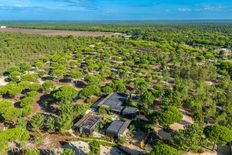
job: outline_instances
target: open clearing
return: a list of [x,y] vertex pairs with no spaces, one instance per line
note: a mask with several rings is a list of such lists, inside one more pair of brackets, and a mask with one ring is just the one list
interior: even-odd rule
[[111,32],[107,32],[87,31],[78,31],[62,30],[51,30],[35,29],[30,29],[14,28],[6,28],[4,29],[0,29],[0,32],[16,32],[30,34],[38,34],[48,36],[71,36],[69,35],[78,36],[90,36],[94,37],[105,36],[111,36],[115,34]]

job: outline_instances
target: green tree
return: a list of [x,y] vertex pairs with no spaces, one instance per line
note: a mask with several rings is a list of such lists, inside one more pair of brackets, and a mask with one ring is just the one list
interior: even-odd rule
[[215,144],[221,145],[225,145],[229,142],[232,141],[232,130],[224,126],[218,125],[212,125],[208,126],[204,128],[204,132],[206,136],[210,141],[214,142],[213,151],[215,147]]
[[45,126],[48,132],[51,133],[55,132],[56,127],[55,120],[54,118],[50,116],[45,124]]
[[25,81],[36,82],[37,78],[38,78],[36,74],[24,74],[26,75],[22,75],[22,81]]
[[0,101],[0,113],[1,119],[2,117],[4,121],[9,122],[13,122],[19,118],[22,114],[22,110],[14,107],[13,103],[7,100],[4,100]]
[[174,148],[168,145],[163,143],[158,143],[160,144],[155,145],[154,149],[152,150],[151,155],[180,155],[180,153]]
[[114,80],[116,81],[112,81],[114,82],[110,84],[110,87],[114,89],[113,90],[120,92],[125,92],[126,91],[126,87],[122,80]]
[[22,107],[26,107],[24,106],[31,105],[33,103],[34,99],[31,97],[26,97],[22,99],[20,105]]
[[180,122],[178,121],[182,120],[183,116],[180,112],[178,108],[174,106],[169,106],[165,108],[164,107],[163,111],[158,114],[157,118],[160,125],[166,128],[170,127],[168,126],[176,122]]
[[202,128],[195,124],[191,125],[189,125],[185,126],[183,130],[181,130],[177,131],[172,134],[172,141],[173,145],[180,149],[181,150],[188,151],[186,152],[192,151],[196,152],[202,148],[206,142],[204,135],[203,130]]
[[72,102],[72,101],[77,95],[77,90],[72,87],[68,86],[64,86],[60,88],[59,89],[52,92],[52,96],[57,100],[61,102],[60,103],[64,104]]
[[26,150],[26,151],[25,155],[40,155],[40,151],[38,149],[34,148],[32,149],[30,149]]
[[10,142],[17,142],[18,144],[22,144],[20,143],[24,142],[30,138],[30,135],[28,131],[24,128],[20,127],[15,127],[17,128],[13,128],[5,130],[1,132],[0,133],[0,154],[6,154],[6,153],[9,149],[8,145],[12,143]]
[[105,105],[101,105],[98,109],[99,113],[102,114],[110,114],[110,107]]
[[21,93],[23,89],[20,85],[16,83],[11,82],[9,83],[3,87],[1,88],[0,89],[0,93],[2,94],[9,95],[11,97],[15,97],[17,95],[21,94]]
[[102,91],[107,94],[109,94],[113,92],[113,90],[110,86],[106,86],[102,88]]
[[28,89],[31,91],[37,91],[41,89],[41,84],[39,83],[31,83],[28,85]]
[[20,66],[20,69],[22,72],[31,70],[31,65],[27,63],[22,63],[18,66]]
[[45,119],[44,115],[40,114],[35,114],[30,121],[30,123],[32,127],[33,130],[36,131],[37,131],[43,127]]
[[75,151],[73,149],[69,148],[64,148],[61,154],[62,155],[75,155]]
[[139,79],[135,79],[134,82],[136,92],[139,93],[146,91],[148,87],[148,83],[147,80],[146,82],[144,78],[137,78]]
[[100,88],[98,87],[100,86],[94,85],[90,85],[82,89],[79,93],[79,97],[83,99],[86,99],[93,95],[99,95],[101,92]]
[[21,81],[21,78],[22,74],[20,72],[16,71],[15,71],[11,73],[10,74],[8,78],[9,80],[13,82],[17,82]]
[[94,140],[89,143],[90,150],[89,155],[100,155],[100,143],[98,141]]
[[60,69],[54,69],[51,74],[51,76],[55,77],[56,78],[60,78],[64,75],[65,71],[66,70]]
[[17,71],[19,72],[21,70],[17,67],[15,66],[8,68],[5,73],[11,74],[12,72]]
[[141,102],[146,106],[144,107],[148,107],[148,106],[153,104],[155,98],[154,97],[152,93],[153,92],[147,91],[143,92],[140,96]]
[[35,91],[30,91],[26,93],[27,97],[30,97],[35,98],[35,97],[37,94],[37,92]]
[[82,105],[78,104],[75,104],[73,107],[74,115],[77,116],[83,116],[88,109],[90,108],[91,104],[86,104]]
[[58,124],[59,130],[61,133],[65,133],[66,131],[70,129],[73,124],[73,120],[72,116],[71,116],[68,114],[61,114],[58,119]]
[[85,77],[85,81],[89,83],[87,84],[92,84],[93,85],[94,84],[99,85],[100,80],[99,79],[99,78],[93,75],[88,75]]
[[46,81],[42,84],[42,88],[44,92],[48,94],[49,93],[54,90],[55,90],[56,87],[55,86],[53,82],[51,81]]
[[72,78],[76,79],[81,77],[82,76],[82,72],[78,71],[71,71],[70,74],[71,78]]
[[16,123],[16,127],[20,127],[25,128],[27,127],[27,120],[24,118],[19,118]]

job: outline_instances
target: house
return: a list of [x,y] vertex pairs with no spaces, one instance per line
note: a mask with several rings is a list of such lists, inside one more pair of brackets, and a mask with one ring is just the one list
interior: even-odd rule
[[92,134],[97,125],[100,121],[100,117],[98,117],[94,114],[96,113],[91,112],[89,113],[83,117],[76,123],[74,124],[72,128],[75,130],[77,130],[81,133],[83,133],[87,135],[88,135]]
[[128,95],[123,93],[113,93],[107,96],[108,97],[101,98],[91,106],[96,109],[102,105],[108,106],[109,107],[111,112],[121,115],[122,115],[128,118],[135,119],[135,118],[137,114],[138,109],[133,107],[123,105],[126,103],[126,102],[128,98]]
[[1,29],[5,29],[7,27],[5,26],[0,26]]
[[131,121],[129,120],[123,121],[119,120],[115,120],[115,122],[114,120],[106,130],[106,135],[107,135],[111,137],[116,137],[118,138],[123,136],[126,132],[125,132],[129,125],[130,125]]

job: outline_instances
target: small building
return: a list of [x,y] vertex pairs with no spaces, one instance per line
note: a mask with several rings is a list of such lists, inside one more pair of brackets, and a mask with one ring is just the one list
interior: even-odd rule
[[130,120],[123,121],[119,120],[115,120],[115,122],[114,120],[106,130],[106,135],[110,136],[111,137],[118,137],[116,138],[121,137],[125,134],[126,129],[127,129],[131,122]]
[[122,115],[131,119],[135,119],[137,115],[138,111],[138,109],[134,107],[126,106],[122,111],[121,115],[122,113]]
[[106,97],[102,97],[92,105],[92,108],[96,109],[102,105],[108,106],[110,109],[110,111],[120,115],[122,115],[126,117],[131,119],[135,119],[138,111],[138,109],[133,107],[127,106],[125,106],[125,102],[127,101],[128,97],[128,95],[123,93],[112,93]]
[[88,135],[92,134],[97,125],[100,121],[100,117],[98,117],[94,114],[96,113],[91,112],[89,113],[83,117],[76,123],[74,124],[72,128],[75,130],[77,130],[81,133],[83,133],[87,135]]
[[5,26],[0,26],[1,29],[5,29],[7,27]]

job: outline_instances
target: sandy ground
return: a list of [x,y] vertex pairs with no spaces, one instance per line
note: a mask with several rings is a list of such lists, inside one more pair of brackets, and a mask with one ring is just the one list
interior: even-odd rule
[[171,140],[171,134],[163,130],[160,126],[156,125],[155,127],[154,125],[154,129],[156,133],[161,139],[170,140]]
[[50,30],[34,29],[27,29],[11,28],[7,28],[5,29],[0,29],[0,32],[17,32],[29,34],[38,34],[48,36],[67,36],[71,35],[76,36],[90,36],[94,37],[105,36],[111,36],[114,34],[110,32],[99,32],[83,31],[77,31],[61,30]]
[[[172,124],[171,126],[170,124],[170,128],[175,131],[177,131],[181,129],[184,129],[184,126],[191,124],[195,123],[194,122],[192,118],[192,117],[189,116],[185,110],[181,109],[179,110],[181,111],[183,115],[183,119],[180,122]],[[154,126],[154,128],[157,134],[160,138],[170,140],[171,138],[171,134],[165,131],[158,125]]]
[[218,155],[217,152],[206,152],[199,154],[201,153],[195,153],[187,152],[189,153],[185,153],[181,155]]
[[191,118],[193,117],[191,117],[186,114],[187,112],[182,109],[179,111],[181,111],[183,115],[183,120],[182,118],[181,122],[175,123],[171,125],[170,126],[171,129],[175,131],[182,129],[184,129],[184,126],[189,125],[194,123],[193,119]]
[[5,86],[8,82],[5,81],[5,77],[3,76],[1,76],[0,79],[0,86]]
[[120,151],[120,150],[115,147],[111,147],[103,146],[101,144],[101,146],[100,150],[101,148],[100,155],[124,155],[126,154]]
[[74,149],[75,149],[76,154],[81,155],[89,154],[87,153],[90,151],[89,148],[89,144],[85,142],[81,141],[71,141],[70,143],[69,141],[69,146],[67,147],[70,147]]
[[[90,151],[89,148],[89,144],[87,142],[79,141],[71,141],[70,143],[69,141],[69,146],[66,147],[70,147],[74,149],[75,149],[76,154],[81,155],[89,154],[87,153]],[[124,155],[124,153],[123,153],[115,147],[111,147],[103,146],[101,144],[100,149],[100,154],[103,155]]]
[[218,146],[217,151],[213,151],[207,150],[203,153],[202,154],[196,153],[192,153],[190,152],[182,154],[185,155],[231,155],[230,151],[228,146],[223,146],[225,147],[219,147]]
[[205,81],[205,84],[210,86],[216,84],[214,82],[210,81]]

